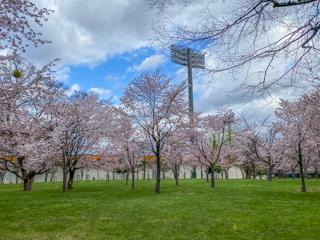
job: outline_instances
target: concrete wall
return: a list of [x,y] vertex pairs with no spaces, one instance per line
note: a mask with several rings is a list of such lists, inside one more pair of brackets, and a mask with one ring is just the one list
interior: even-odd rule
[[[119,173],[114,173],[96,169],[81,169],[76,171],[74,179],[75,181],[86,180],[106,180],[109,175],[109,180],[117,180],[124,179],[126,175]],[[38,175],[35,177],[34,182],[43,182],[47,181],[48,182],[52,181],[54,182],[58,181],[62,181],[62,169],[58,169],[54,172],[50,172],[46,174]],[[22,183],[21,179],[19,179],[13,174],[9,172],[5,172],[2,183],[5,184],[9,184]],[[242,178],[241,172],[239,168],[235,167],[231,167],[228,172],[229,175],[229,179],[238,179]],[[185,167],[181,169],[180,176],[181,179],[191,179],[192,169],[189,167]],[[155,169],[146,169],[146,179],[151,179],[155,178],[156,174]],[[197,179],[201,179],[201,174],[204,179],[206,177],[205,170],[198,168],[196,171],[196,175]],[[173,179],[174,176],[170,170],[161,173],[161,178],[165,177],[167,179]],[[141,169],[136,176],[137,179],[143,179],[143,172]],[[215,176],[218,178],[224,178],[224,174],[219,174]],[[0,175],[0,183],[2,177]]]

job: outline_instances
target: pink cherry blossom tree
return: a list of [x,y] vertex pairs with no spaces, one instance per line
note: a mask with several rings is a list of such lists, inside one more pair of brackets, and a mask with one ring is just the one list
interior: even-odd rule
[[63,100],[55,106],[53,113],[55,118],[54,139],[60,154],[60,158],[59,165],[61,166],[63,173],[63,186],[62,191],[65,192],[69,189],[73,189],[73,180],[75,171],[80,168],[86,165],[88,160],[86,156],[94,154],[96,151],[100,150],[106,127],[109,126],[108,124],[110,109],[109,104],[103,105],[101,104],[96,96],[84,93],[80,93],[77,95]]
[[189,140],[188,139],[190,136],[186,130],[187,129],[180,129],[176,131],[168,138],[167,137],[166,144],[163,150],[164,154],[164,160],[166,163],[171,169],[173,173],[175,180],[176,185],[179,185],[179,176],[181,171],[181,167],[183,166],[190,165],[190,160],[192,159],[188,144]]
[[191,141],[192,151],[195,157],[199,160],[201,164],[210,169],[211,176],[211,187],[215,189],[215,170],[217,166],[224,157],[228,154],[229,150],[229,146],[231,139],[230,132],[231,134],[231,125],[235,122],[234,114],[230,109],[222,108],[217,115],[210,115],[203,117],[198,117],[198,119],[195,119],[195,126],[193,138],[193,141]]
[[26,0],[0,0],[0,23],[1,27],[0,44],[0,51],[6,50],[7,54],[3,55],[2,53],[0,56],[0,62],[9,58],[11,58],[19,51],[24,52],[26,47],[28,47],[30,43],[36,46],[41,44],[48,43],[48,41],[43,40],[40,33],[34,30],[35,26],[42,26],[44,21],[47,21],[47,17],[54,11],[44,8],[38,8],[34,1]]
[[130,82],[126,90],[122,99],[122,103],[127,114],[134,120],[134,124],[141,128],[147,140],[149,150],[153,152],[156,157],[156,185],[155,192],[160,194],[160,185],[161,157],[164,146],[168,137],[181,126],[182,122],[187,120],[186,113],[186,105],[184,98],[184,89],[185,83],[177,85],[173,84],[169,78],[157,72],[145,73]]
[[290,154],[294,153],[292,160],[298,164],[300,177],[301,181],[301,191],[306,193],[305,175],[307,174],[304,170],[305,162],[306,160],[303,155],[304,150],[308,148],[307,142],[308,138],[308,134],[309,130],[307,125],[308,119],[306,112],[307,107],[306,102],[300,99],[292,102],[284,100],[281,100],[280,105],[276,111],[276,115],[278,119],[276,125],[280,133],[282,134],[284,151],[290,153]]
[[122,109],[118,109],[117,123],[110,136],[110,143],[108,147],[111,151],[113,156],[118,158],[122,162],[123,168],[127,170],[127,175],[130,171],[131,175],[131,188],[134,189],[135,187],[135,174],[138,168],[142,164],[144,149],[146,148],[144,139],[144,135],[141,133],[140,129],[135,126],[132,118],[129,117]]
[[319,111],[320,107],[320,91],[318,88],[313,91],[312,92],[307,94],[303,97],[308,106],[306,114],[310,117],[307,118],[309,119],[307,123],[309,128],[309,136],[310,136],[308,141],[312,152],[313,154],[313,159],[311,164],[314,171],[317,179],[319,179],[320,169],[320,128],[319,124],[320,120],[320,115]]
[[[24,181],[24,190],[31,190],[33,180],[36,175],[41,174],[50,170],[56,157],[54,145],[52,143],[52,132],[53,128],[52,119],[48,110],[60,93],[59,87],[51,75],[51,66],[47,65],[42,68],[37,68],[25,60],[16,58],[13,60],[8,60],[1,65],[0,72],[1,77],[0,80],[0,113],[0,130],[1,134],[0,143],[1,147],[0,154],[0,166],[3,170],[11,172]],[[21,70],[19,75],[14,74],[14,70],[18,68]]]
[[[266,168],[267,172],[267,178],[270,182],[272,180],[273,170],[276,164],[277,160],[279,160],[277,153],[279,151],[273,151],[275,146],[274,143],[276,140],[277,130],[273,123],[267,124],[268,118],[264,119],[261,124],[256,122],[251,124],[244,118],[243,119],[244,127],[244,131],[240,131],[239,134],[245,134],[240,140],[242,140],[242,147],[248,156],[256,160]],[[255,170],[254,172],[254,179],[255,177]]]

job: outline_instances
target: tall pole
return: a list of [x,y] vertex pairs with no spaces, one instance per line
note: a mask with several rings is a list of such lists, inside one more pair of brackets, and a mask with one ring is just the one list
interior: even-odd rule
[[188,85],[189,109],[189,120],[192,125],[193,125],[194,119],[193,115],[194,115],[193,95],[193,87],[192,70],[192,51],[189,47],[187,50],[187,54],[188,70]]
[[[189,121],[191,128],[194,128],[194,114],[193,93],[193,85],[192,72],[192,68],[203,69],[205,68],[205,54],[203,53],[192,51],[192,49],[190,48],[183,48],[172,45],[171,48],[171,57],[172,61],[178,64],[183,66],[187,66],[188,70],[188,87],[189,109]],[[192,177],[196,178],[196,168],[194,165],[192,173]],[[194,137],[191,137],[190,141],[194,143]]]
[[[189,47],[187,50],[187,54],[188,80],[188,86],[189,104],[189,121],[192,128],[193,130],[194,126],[194,114],[193,95],[193,86],[192,65],[192,51]],[[196,178],[196,168],[194,165],[192,168],[191,178]],[[191,136],[190,140],[193,144],[194,140],[194,138],[195,137]]]

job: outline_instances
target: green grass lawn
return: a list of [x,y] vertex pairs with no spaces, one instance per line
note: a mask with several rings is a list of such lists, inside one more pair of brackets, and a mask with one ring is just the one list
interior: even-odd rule
[[60,239],[64,240],[73,239],[131,239],[201,239],[234,240],[263,239],[280,240],[284,239],[303,240],[320,239],[320,182],[314,181],[307,181],[308,193],[299,193],[299,181],[287,180],[280,180],[270,183],[264,180],[240,180],[218,181],[216,190],[210,189],[208,184],[201,180],[182,180],[180,186],[175,186],[173,181],[167,180],[162,182],[162,194],[154,194],[154,182],[137,181],[137,189],[133,191],[121,181],[101,182],[75,182],[75,190],[64,194],[60,193],[61,183],[49,184],[34,184],[32,192],[23,192],[20,185],[0,185],[0,239],[10,240],[17,239]]

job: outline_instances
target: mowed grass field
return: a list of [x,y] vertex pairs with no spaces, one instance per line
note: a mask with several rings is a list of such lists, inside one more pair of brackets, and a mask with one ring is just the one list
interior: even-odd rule
[[137,184],[137,188],[132,190],[121,181],[112,181],[108,183],[100,181],[82,182],[76,182],[74,190],[65,194],[60,193],[61,183],[49,184],[51,183],[34,184],[32,192],[23,192],[20,185],[0,185],[0,238],[5,240],[22,239],[34,240],[43,239],[59,239],[63,240],[74,239],[80,240],[103,239],[204,239],[229,240],[267,239],[278,240],[320,240],[320,181],[307,181],[308,193],[299,193],[299,180],[277,180],[270,183],[264,180],[238,180],[218,181],[216,190],[210,189],[208,184],[202,180],[182,180],[180,186],[175,186],[173,181],[169,180],[162,181],[162,194],[154,194],[154,183],[140,180]]

